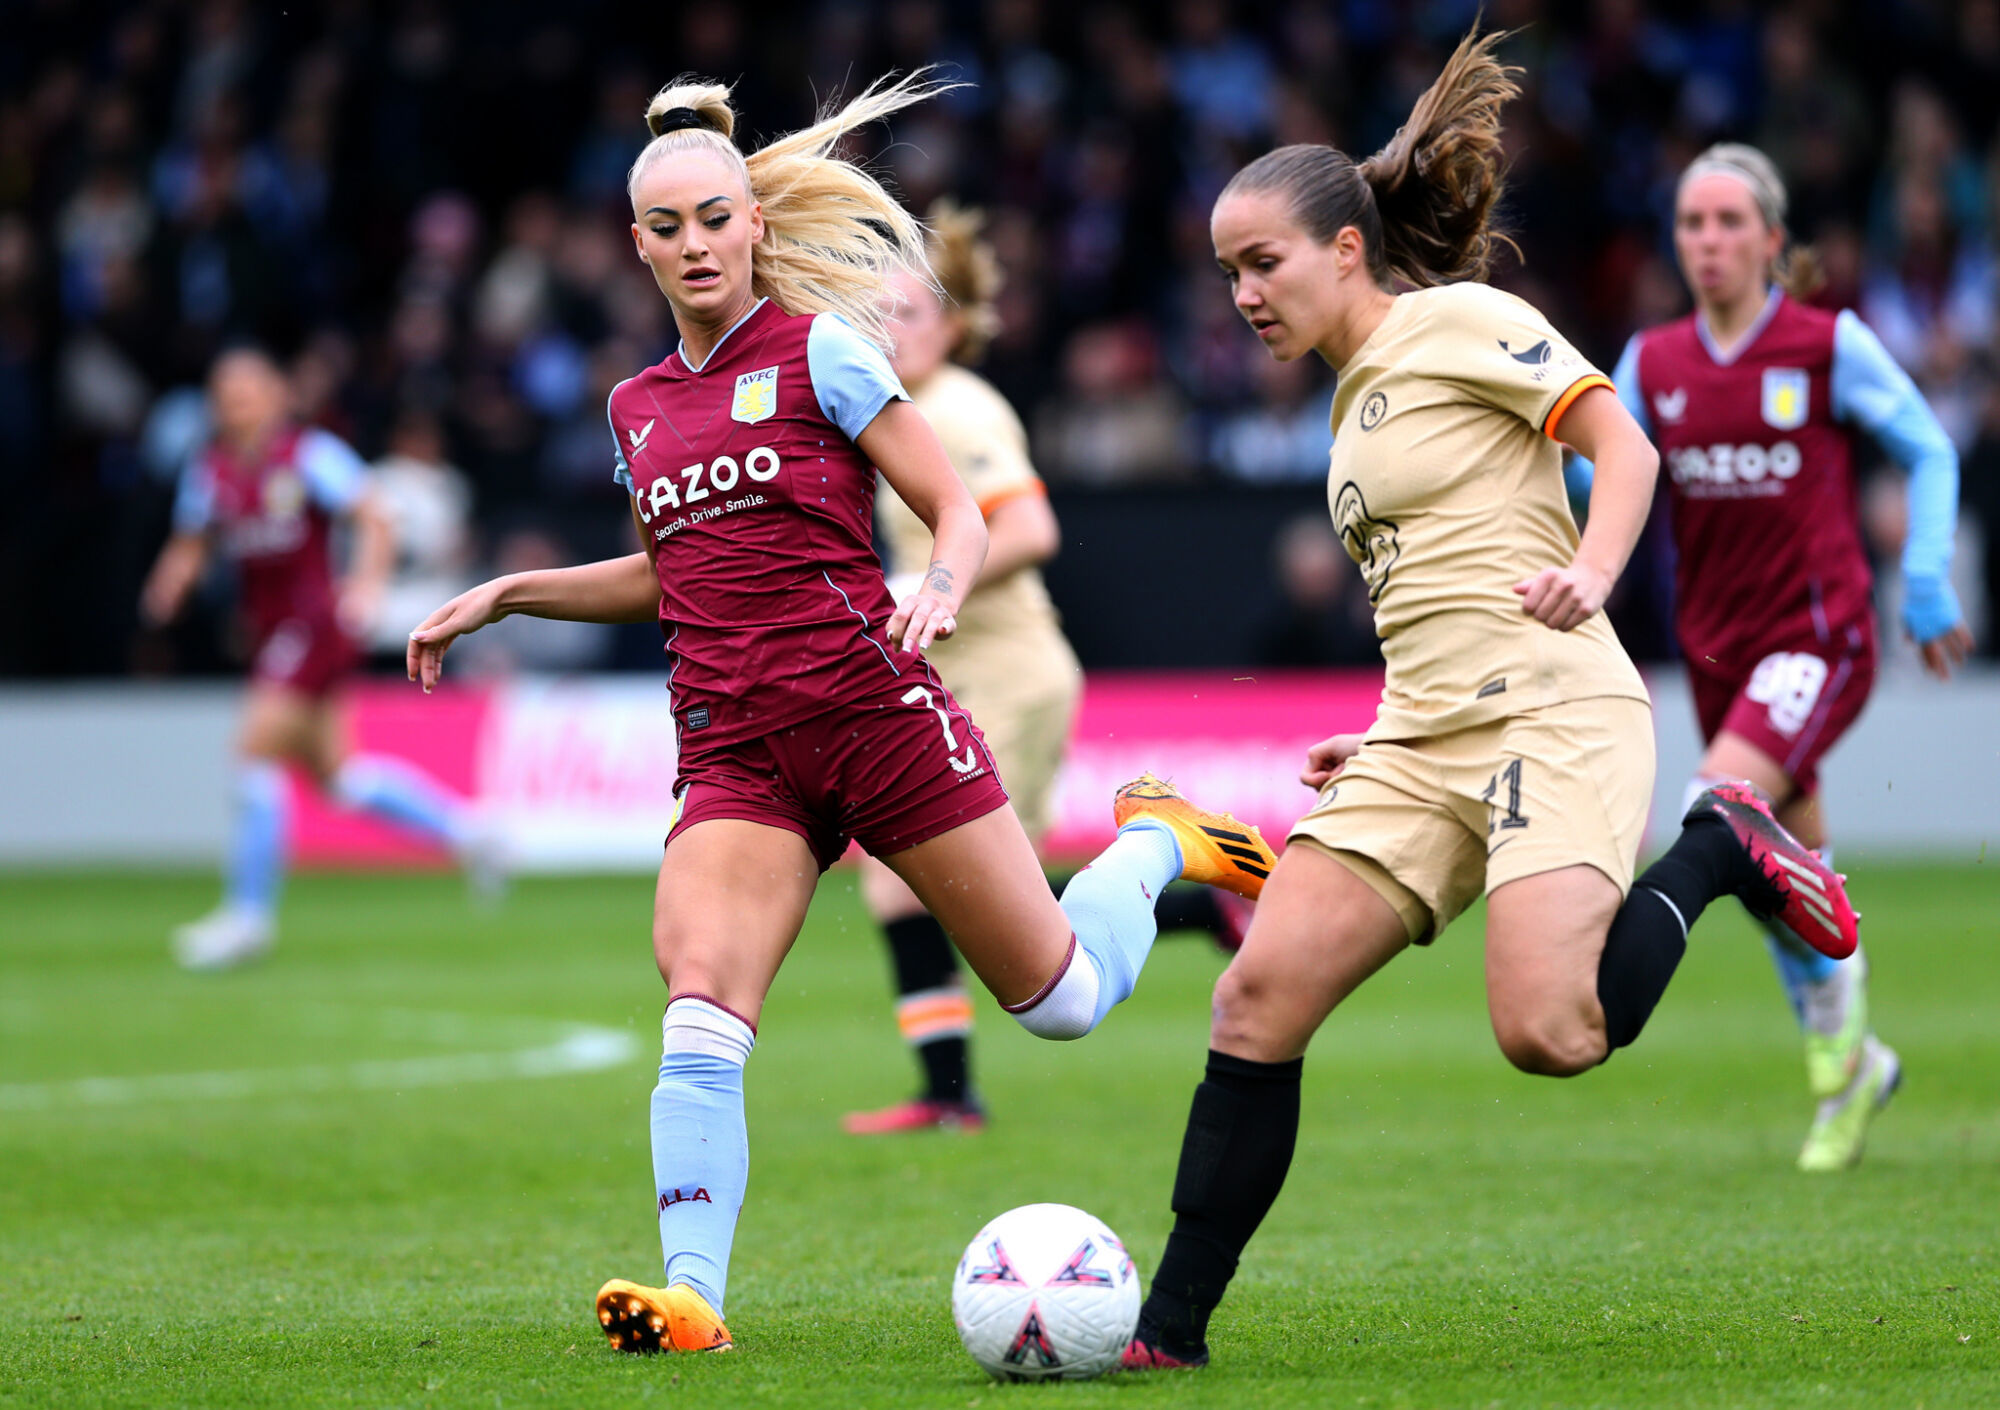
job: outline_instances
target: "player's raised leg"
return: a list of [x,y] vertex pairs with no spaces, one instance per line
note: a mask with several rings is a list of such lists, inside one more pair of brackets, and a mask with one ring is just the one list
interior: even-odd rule
[[1245,1247],[1280,1192],[1291,1161],[1298,1128],[1302,1055],[1312,1035],[1338,1003],[1409,944],[1410,932],[1396,910],[1346,863],[1312,842],[1298,842],[1277,860],[1242,947],[1215,985],[1207,1071],[1193,1098],[1172,1196],[1176,1221],[1123,1363],[1129,1370],[1197,1367],[1207,1362],[1206,1328]]
[[747,1188],[748,1147],[743,1104],[743,1072],[767,989],[802,925],[821,867],[804,838],[784,829],[736,819],[710,819],[674,834],[665,854],[657,890],[654,933],[656,959],[669,990],[659,1077],[651,1102],[651,1138],[664,1273],[659,1289],[614,1279],[598,1293],[598,1317],[615,1349],[638,1352],[723,1349],[732,1341],[722,1320],[731,1244]]
[[1255,830],[1221,814],[1205,813],[1150,776],[1143,782],[1162,791],[1143,808],[1126,806],[1133,784],[1119,793],[1119,832],[1111,845],[1071,879],[1058,905],[1050,896],[1037,857],[1011,808],[1003,808],[885,859],[950,933],[968,963],[1009,1012],[1029,1031],[1057,1041],[1082,1037],[1132,991],[1158,932],[1152,908],[1168,883],[1182,878],[1229,886],[1252,898],[1262,886],[1272,854]]

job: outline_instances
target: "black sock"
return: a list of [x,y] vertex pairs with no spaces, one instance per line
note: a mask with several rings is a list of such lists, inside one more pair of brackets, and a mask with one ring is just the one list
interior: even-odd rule
[[[955,953],[941,925],[926,912],[885,922],[884,928],[893,961],[898,998],[960,983]],[[966,1100],[969,1087],[969,1044],[964,1035],[935,1037],[914,1046],[925,1076],[925,1097],[932,1100],[958,1102]]]
[[1172,1201],[1177,1219],[1141,1313],[1141,1334],[1171,1355],[1190,1357],[1204,1353],[1207,1323],[1236,1269],[1240,1255],[1282,1188],[1294,1151],[1299,1121],[1302,1058],[1270,1065],[1209,1051],[1205,1080],[1196,1089],[1183,1143]]
[[1155,906],[1155,916],[1160,934],[1180,930],[1197,930],[1213,935],[1222,935],[1228,927],[1213,889],[1205,885],[1175,881],[1162,892]]
[[1630,1044],[1638,1036],[1664,992],[1683,955],[1692,926],[1710,902],[1743,886],[1747,863],[1727,824],[1718,819],[1698,818],[1685,826],[1673,847],[1638,878],[1608,930],[1597,979],[1597,991],[1605,1017],[1608,1042],[1613,1050]]

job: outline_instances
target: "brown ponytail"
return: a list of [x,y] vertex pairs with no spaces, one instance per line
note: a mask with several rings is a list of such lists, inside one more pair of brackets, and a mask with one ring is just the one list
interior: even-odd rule
[[1275,190],[1290,195],[1294,220],[1316,243],[1327,244],[1342,227],[1354,226],[1362,236],[1370,273],[1384,289],[1397,277],[1421,287],[1486,276],[1495,244],[1513,242],[1492,227],[1492,212],[1504,186],[1499,110],[1520,91],[1514,77],[1521,70],[1500,64],[1493,52],[1511,33],[1496,31],[1481,37],[1468,33],[1385,148],[1360,164],[1328,145],[1293,145],[1265,154],[1235,175],[1224,192]]

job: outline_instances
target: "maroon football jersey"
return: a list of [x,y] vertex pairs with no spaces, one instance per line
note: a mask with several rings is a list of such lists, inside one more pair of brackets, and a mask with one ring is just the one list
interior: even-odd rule
[[1729,357],[1720,357],[1694,315],[1646,332],[1638,340],[1638,392],[1662,459],[1676,550],[1677,632],[1689,659],[1745,675],[1771,650],[1786,643],[1831,643],[1871,617],[1871,575],[1860,537],[1857,483],[1851,432],[1834,418],[1832,384],[1836,315],[1775,297],[1762,323]]
[[[933,679],[921,656],[892,647],[884,630],[894,608],[872,540],[875,469],[828,411],[839,405],[856,434],[900,388],[881,355],[833,315],[794,316],[765,300],[727,335],[698,370],[690,368],[679,351],[614,389],[607,410],[621,459],[618,478],[633,493],[658,574],[675,718],[686,748],[706,748],[771,733],[837,704],[873,697],[903,675],[928,684]],[[863,390],[816,385],[815,376],[854,383],[854,366],[874,359],[862,372]]]
[[289,428],[276,435],[256,458],[243,458],[219,443],[208,446],[191,465],[176,512],[177,528],[209,530],[240,573],[240,609],[257,644],[286,620],[332,621],[336,597],[330,550],[331,512],[349,502],[361,485],[359,463],[344,445],[324,431]]

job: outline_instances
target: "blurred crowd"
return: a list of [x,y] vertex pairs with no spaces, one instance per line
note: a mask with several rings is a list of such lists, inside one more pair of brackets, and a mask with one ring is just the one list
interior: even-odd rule
[[[0,625],[0,675],[162,672],[224,665],[227,642],[191,629],[160,638],[135,629],[136,585],[163,533],[174,475],[203,430],[200,379],[220,346],[261,340],[292,370],[301,416],[340,433],[382,466],[406,542],[401,613],[488,568],[619,551],[629,542],[602,408],[611,385],[672,349],[672,320],[630,249],[623,185],[651,92],[683,71],[733,80],[747,134],[776,135],[878,73],[930,63],[966,85],[860,142],[918,210],[944,192],[986,206],[1006,276],[1003,331],[983,368],[1022,410],[1051,485],[1083,493],[1164,481],[1231,495],[1324,475],[1330,376],[1315,360],[1275,365],[1239,325],[1205,236],[1210,201],[1238,165],[1279,142],[1329,142],[1365,154],[1389,137],[1476,11],[1470,0],[1388,1],[828,0],[796,6],[332,0],[281,7],[242,0],[5,0],[0,61],[0,583],[17,607]],[[1527,73],[1506,130],[1513,161],[1507,219],[1524,253],[1495,276],[1542,307],[1607,369],[1631,330],[1685,310],[1667,234],[1674,175],[1709,140],[1742,137],[1769,150],[1791,182],[1795,229],[1819,247],[1831,276],[1822,302],[1857,308],[1924,387],[1965,456],[1967,599],[1989,643],[2000,582],[2000,379],[1996,379],[1995,222],[2000,195],[2000,0],[1489,2],[1486,23],[1522,29],[1507,52]],[[1286,606],[1329,591],[1321,548],[1303,528],[1274,545],[1271,630],[1245,652],[1365,659],[1345,604],[1339,627],[1285,628]],[[1664,541],[1653,533],[1628,585],[1620,622],[1636,652],[1666,653]],[[656,661],[657,639],[556,633],[519,645],[523,665]],[[1900,508],[1892,482],[1866,499],[1885,562],[1892,562]]]

